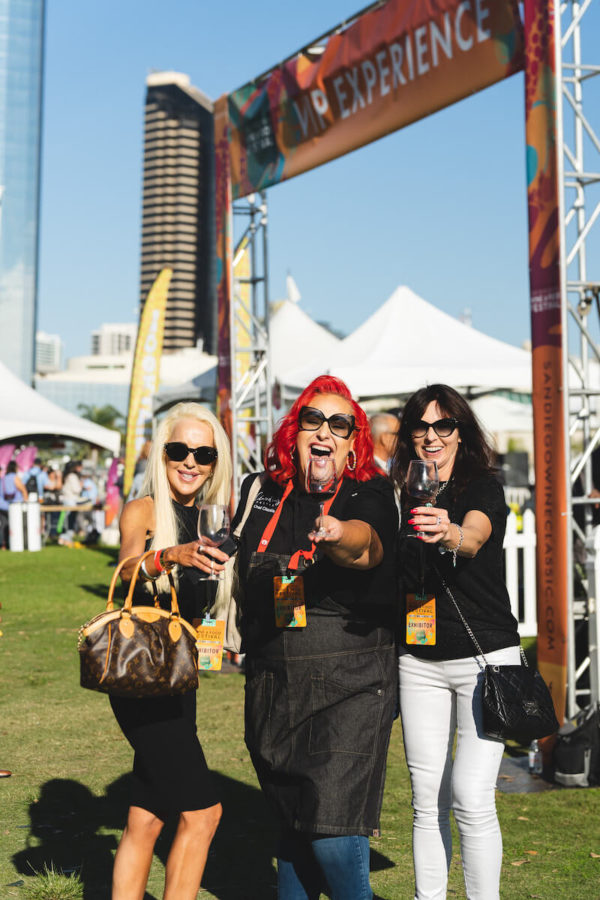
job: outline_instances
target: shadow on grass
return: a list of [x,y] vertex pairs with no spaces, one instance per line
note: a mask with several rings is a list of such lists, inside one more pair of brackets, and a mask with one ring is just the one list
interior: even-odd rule
[[[129,775],[124,775],[109,785],[104,796],[97,797],[82,783],[67,779],[53,779],[43,784],[39,799],[29,806],[30,826],[26,848],[13,856],[13,864],[23,876],[31,876],[53,865],[56,871],[79,874],[84,886],[83,897],[87,900],[106,900],[110,895],[112,864],[119,837],[104,831],[121,830],[126,821],[129,792]],[[276,877],[272,861],[275,843],[275,829],[261,791],[218,773],[214,773],[224,810],[223,818],[210,850],[202,887],[220,900],[273,900],[276,896]],[[155,847],[155,855],[165,864],[176,826],[176,819],[168,821]],[[157,895],[147,892],[143,900],[159,900],[163,890]]]

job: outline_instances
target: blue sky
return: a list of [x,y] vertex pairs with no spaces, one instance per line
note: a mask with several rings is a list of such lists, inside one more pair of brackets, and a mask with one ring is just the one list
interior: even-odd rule
[[[297,280],[305,311],[347,333],[356,327],[402,283],[453,316],[470,307],[475,327],[504,341],[520,345],[529,335],[524,116],[524,79],[521,73],[423,121],[268,191],[271,298],[284,296],[287,271]],[[47,23],[39,306],[39,328],[63,336],[67,356],[90,353],[90,332],[104,322],[134,321],[137,317],[141,215],[141,180],[145,79],[150,69],[173,69],[189,74],[192,82],[212,98],[237,87],[362,8],[345,0],[309,0],[290,6],[265,1],[213,3],[196,0],[47,0]],[[427,335],[423,335],[414,352],[427,353]]]

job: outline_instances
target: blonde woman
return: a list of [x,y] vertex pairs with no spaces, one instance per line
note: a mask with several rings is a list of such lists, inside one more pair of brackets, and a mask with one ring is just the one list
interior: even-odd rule
[[[145,699],[109,698],[121,729],[135,751],[131,802],[127,823],[116,854],[113,875],[112,900],[143,900],[156,840],[168,816],[176,814],[180,819],[166,865],[164,900],[192,900],[197,896],[207,857],[222,811],[196,732],[196,693],[190,692],[183,695]],[[174,568],[181,614],[190,622],[199,621],[207,608],[215,606],[214,585],[224,595],[227,584],[203,580],[207,574],[223,571],[227,555],[222,549],[202,547],[196,535],[197,502],[228,504],[232,472],[229,440],[214,415],[196,403],[182,403],[174,407],[158,427],[148,461],[141,496],[125,505],[120,521],[121,541],[120,558],[140,556],[146,549],[155,549],[155,556],[145,560],[143,573],[148,583],[136,592],[139,602],[148,603],[148,590],[158,589],[162,604],[169,604],[167,570]],[[134,567],[134,561],[123,567],[123,580],[130,580]]]

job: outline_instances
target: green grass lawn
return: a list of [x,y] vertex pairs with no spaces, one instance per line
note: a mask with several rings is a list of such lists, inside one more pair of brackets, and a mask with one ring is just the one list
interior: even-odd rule
[[[13,777],[0,780],[0,898],[28,898],[36,880],[34,872],[49,869],[80,874],[85,900],[109,899],[112,859],[127,812],[127,776],[133,755],[111,715],[106,696],[80,689],[78,682],[77,630],[81,624],[102,609],[115,557],[114,551],[47,547],[41,553],[0,554],[1,623],[0,654],[0,767],[13,770]],[[243,675],[218,673],[202,676],[198,697],[198,728],[209,764],[216,771],[224,803],[224,817],[211,851],[201,897],[223,900],[275,900],[273,852],[276,837],[242,740]],[[497,794],[505,848],[501,895],[504,900],[535,898],[543,900],[600,900],[600,789],[574,791],[554,790],[536,794]],[[386,900],[411,900],[413,896],[410,792],[402,748],[400,727],[396,723],[390,751],[381,838],[372,842],[374,893]],[[146,898],[159,900],[169,839],[167,832],[157,846]],[[456,842],[448,897],[465,897]],[[164,759],[164,766],[178,765],[174,747],[172,759]],[[59,891],[46,900],[64,900]]]

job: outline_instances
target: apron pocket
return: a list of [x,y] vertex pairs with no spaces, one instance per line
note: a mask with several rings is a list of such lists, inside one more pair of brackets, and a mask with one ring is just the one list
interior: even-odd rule
[[342,753],[365,757],[373,757],[377,749],[384,694],[383,689],[374,687],[353,690],[322,676],[312,675],[311,680],[312,712],[309,739],[309,753],[313,755],[321,753]]
[[273,693],[273,673],[264,671],[245,684],[245,742],[251,754],[257,754],[268,766],[272,765],[271,716]]

